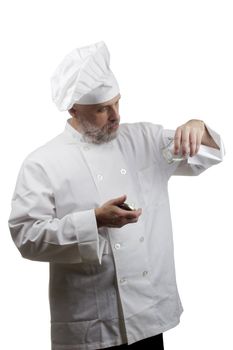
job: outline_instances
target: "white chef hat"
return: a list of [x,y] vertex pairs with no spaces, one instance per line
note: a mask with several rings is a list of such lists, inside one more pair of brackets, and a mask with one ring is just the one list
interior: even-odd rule
[[116,96],[119,92],[119,86],[109,66],[110,62],[110,55],[106,44],[102,41],[101,41],[91,45],[75,49],[66,56],[55,71],[51,79],[52,99],[60,111],[70,110],[74,103],[85,104],[96,104],[105,102]]

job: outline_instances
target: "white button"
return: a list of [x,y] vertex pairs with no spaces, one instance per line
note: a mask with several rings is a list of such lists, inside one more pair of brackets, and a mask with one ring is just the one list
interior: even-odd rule
[[142,235],[140,238],[140,242],[143,242],[144,241],[144,237]]
[[118,243],[117,243],[114,245],[115,249],[120,249],[121,247],[122,246]]
[[120,281],[121,284],[127,281],[126,280],[125,278],[121,278]]
[[99,174],[98,173],[97,177],[99,181],[102,181],[103,179],[103,175]]
[[126,169],[121,168],[123,169],[121,169],[121,174],[125,175],[126,173]]
[[144,277],[148,275],[148,271],[144,271],[143,274]]

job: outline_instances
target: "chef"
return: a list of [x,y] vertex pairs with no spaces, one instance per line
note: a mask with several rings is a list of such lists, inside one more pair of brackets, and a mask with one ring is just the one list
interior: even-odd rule
[[50,268],[49,295],[51,318],[51,341],[53,350],[87,350],[107,348],[126,349],[141,345],[153,349],[163,349],[163,333],[178,324],[183,310],[177,287],[175,274],[172,231],[167,184],[171,175],[198,175],[211,166],[223,161],[224,149],[220,136],[201,120],[193,119],[173,130],[166,130],[162,126],[150,122],[120,123],[119,107],[120,93],[117,81],[110,68],[110,54],[104,42],[99,42],[72,51],[65,57],[53,74],[51,81],[53,100],[60,111],[68,111],[69,115],[63,132],[28,155],[21,166],[12,200],[12,210],[8,221],[12,239],[23,257],[31,260],[49,262]]

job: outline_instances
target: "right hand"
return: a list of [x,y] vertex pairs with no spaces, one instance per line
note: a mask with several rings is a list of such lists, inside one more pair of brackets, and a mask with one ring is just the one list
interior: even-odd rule
[[127,195],[123,195],[123,196],[110,200],[102,205],[101,207],[95,209],[95,212],[97,224],[98,227],[104,226],[107,227],[112,227],[119,228],[125,225],[130,223],[134,223],[138,221],[138,218],[141,214],[143,209],[139,208],[140,209],[130,211],[122,209],[118,207],[119,204],[123,204],[126,199]]

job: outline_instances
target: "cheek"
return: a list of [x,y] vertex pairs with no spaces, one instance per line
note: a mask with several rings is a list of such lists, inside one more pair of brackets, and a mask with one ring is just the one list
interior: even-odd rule
[[91,125],[95,127],[99,127],[98,128],[103,126],[104,122],[104,118],[101,118],[101,116],[99,116],[94,113],[93,113],[89,112],[91,113],[86,113],[85,117],[84,115],[83,118],[83,119]]
[[101,128],[104,127],[107,123],[108,125],[108,116],[107,114],[103,114],[99,116],[98,116],[95,121],[95,125]]

